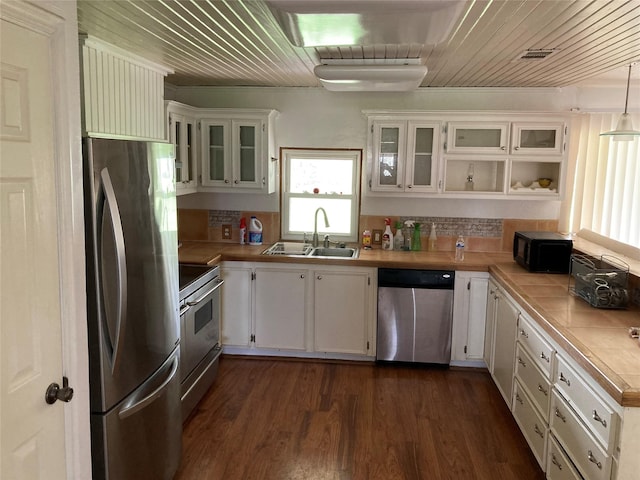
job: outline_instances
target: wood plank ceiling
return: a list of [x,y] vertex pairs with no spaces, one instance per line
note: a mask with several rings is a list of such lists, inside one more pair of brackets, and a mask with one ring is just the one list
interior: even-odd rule
[[[426,87],[557,87],[572,85],[640,60],[640,0],[468,0],[448,39],[436,45],[379,45],[302,48],[289,44],[264,0],[195,0],[109,1],[78,0],[78,30],[175,70],[166,80],[174,85],[249,86],[288,86],[315,87],[320,85],[312,70],[322,59],[418,58],[430,69],[421,86]],[[554,53],[543,60],[515,60],[527,49],[554,49]],[[393,0],[388,0],[389,9],[393,9]]]

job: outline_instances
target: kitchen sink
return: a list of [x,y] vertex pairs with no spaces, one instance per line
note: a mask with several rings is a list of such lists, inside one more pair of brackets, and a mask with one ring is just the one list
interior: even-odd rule
[[320,247],[316,247],[311,251],[310,256],[319,257],[328,257],[351,258],[357,258],[358,254],[358,249],[354,248],[344,247],[346,248],[336,248]]
[[287,242],[277,242],[262,252],[263,255],[282,256],[301,256],[327,258],[357,258],[359,253],[359,249],[347,247],[314,247],[310,244],[305,243]]

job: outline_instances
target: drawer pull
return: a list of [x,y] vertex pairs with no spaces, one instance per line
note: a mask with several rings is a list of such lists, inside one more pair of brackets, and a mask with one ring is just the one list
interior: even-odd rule
[[550,357],[546,356],[544,352],[541,352],[540,357],[540,358],[544,360],[548,363],[550,362]]
[[593,455],[591,450],[589,450],[588,453],[588,460],[593,463],[600,469],[602,469],[602,463],[596,459]]
[[540,430],[540,429],[536,423],[534,426],[534,430],[536,434],[537,434],[542,438],[544,438],[544,432]]
[[555,416],[559,418],[564,422],[566,423],[566,418],[556,407],[555,412]]
[[593,415],[592,415],[594,420],[602,424],[605,428],[607,427],[607,423],[605,419],[601,418],[598,414],[596,410],[593,410]]
[[562,470],[563,467],[557,459],[555,455],[556,454],[552,454],[552,463],[557,466],[559,470]]
[[526,363],[520,358],[522,357],[518,357],[518,363],[524,367],[526,367]]
[[566,383],[568,387],[569,385],[570,387],[571,383],[570,380],[564,376],[562,372],[560,372],[559,380]]
[[522,399],[519,395],[520,394],[516,394],[516,401],[518,401],[521,405],[523,404],[523,400]]
[[546,396],[548,395],[548,390],[543,388],[542,385],[538,384],[538,390]]
[[529,336],[527,332],[522,329],[520,329],[520,335],[526,337],[524,338],[529,338]]

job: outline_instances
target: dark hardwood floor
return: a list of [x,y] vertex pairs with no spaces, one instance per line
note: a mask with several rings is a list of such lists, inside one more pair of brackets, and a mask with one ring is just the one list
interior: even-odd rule
[[330,363],[301,361],[223,357],[216,382],[186,424],[183,437],[183,460],[175,480],[209,479],[214,480],[288,479],[313,480],[406,480],[475,479],[510,480],[544,479],[543,474],[487,371]]

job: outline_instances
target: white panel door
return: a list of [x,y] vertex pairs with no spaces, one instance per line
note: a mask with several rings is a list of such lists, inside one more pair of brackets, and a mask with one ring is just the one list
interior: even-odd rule
[[[91,478],[84,260],[84,238],[80,133],[80,99],[76,3],[70,2],[0,2],[0,374],[0,476],[3,480],[24,479],[62,479]],[[63,375],[69,376],[75,391],[72,403],[45,403],[45,391],[52,381],[61,384]]]

